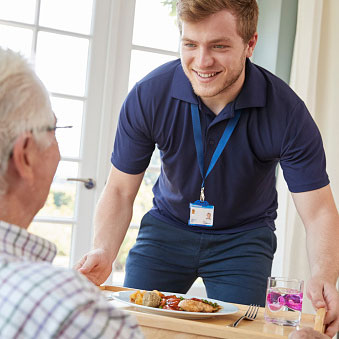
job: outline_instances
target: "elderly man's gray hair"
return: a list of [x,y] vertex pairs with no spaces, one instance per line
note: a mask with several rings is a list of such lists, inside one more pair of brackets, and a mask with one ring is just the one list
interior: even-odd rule
[[6,191],[6,184],[4,177],[8,167],[8,162],[12,150],[16,140],[21,134],[27,131],[32,131],[35,139],[42,147],[47,147],[49,143],[46,133],[39,133],[43,127],[54,126],[54,115],[52,111],[48,93],[30,65],[22,56],[10,50],[5,50],[0,47],[0,195]]

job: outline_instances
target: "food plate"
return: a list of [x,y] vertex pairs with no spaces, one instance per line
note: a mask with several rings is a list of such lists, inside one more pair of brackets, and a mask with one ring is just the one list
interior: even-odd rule
[[[139,311],[161,315],[169,316],[178,318],[189,319],[198,319],[209,318],[219,316],[224,316],[230,314],[237,313],[238,309],[235,305],[217,300],[213,299],[205,298],[204,299],[214,303],[218,303],[222,308],[218,312],[212,313],[191,312],[170,310],[150,307],[146,306],[140,305],[130,302],[130,295],[135,292],[134,290],[132,291],[126,291],[116,292],[112,294],[113,299],[127,304],[134,307]],[[167,292],[160,292],[166,295],[174,295],[188,299],[193,298],[202,298],[200,297],[183,294]]]

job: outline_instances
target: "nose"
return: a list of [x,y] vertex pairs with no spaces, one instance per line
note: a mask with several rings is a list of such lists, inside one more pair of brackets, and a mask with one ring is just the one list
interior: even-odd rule
[[203,69],[209,67],[213,65],[214,60],[212,55],[208,48],[201,46],[199,49],[198,62],[198,66]]

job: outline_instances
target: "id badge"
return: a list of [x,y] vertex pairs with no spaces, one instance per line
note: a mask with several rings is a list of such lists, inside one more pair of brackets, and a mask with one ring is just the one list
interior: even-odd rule
[[213,225],[214,210],[214,206],[209,204],[207,201],[202,201],[198,200],[193,203],[190,203],[190,218],[188,224],[192,226],[203,226],[212,227]]

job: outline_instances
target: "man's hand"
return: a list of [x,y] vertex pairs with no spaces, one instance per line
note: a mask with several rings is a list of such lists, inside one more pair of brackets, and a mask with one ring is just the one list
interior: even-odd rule
[[291,193],[299,214],[305,226],[307,241],[307,249],[312,278],[309,281],[307,288],[307,295],[310,299],[315,309],[325,307],[327,312],[324,323],[327,325],[326,335],[332,336],[339,330],[339,296],[335,286],[339,275],[339,253],[338,249],[339,233],[339,216],[329,184],[326,186],[315,190],[298,193]]
[[317,309],[322,307],[326,307],[326,316],[324,322],[326,326],[326,332],[325,332],[328,336],[333,337],[339,330],[339,293],[334,285],[314,275],[309,281],[307,287],[307,296],[312,302],[314,308]]
[[112,262],[108,254],[105,250],[98,248],[100,249],[95,249],[89,252],[85,255],[82,258],[74,267],[78,271],[83,274],[92,282],[96,285],[100,285],[106,281],[112,270]]
[[329,339],[331,338],[326,335],[316,331],[311,328],[304,328],[300,330],[296,330],[290,333],[290,334],[288,337],[288,339]]
[[126,233],[132,217],[133,207],[134,200],[144,176],[144,172],[139,174],[133,175],[124,173],[112,166],[108,180],[99,200],[96,209],[94,221],[95,229],[93,246],[95,249],[87,253],[73,268],[83,274],[96,285],[102,284],[108,277],[112,271],[112,264],[117,255]]

